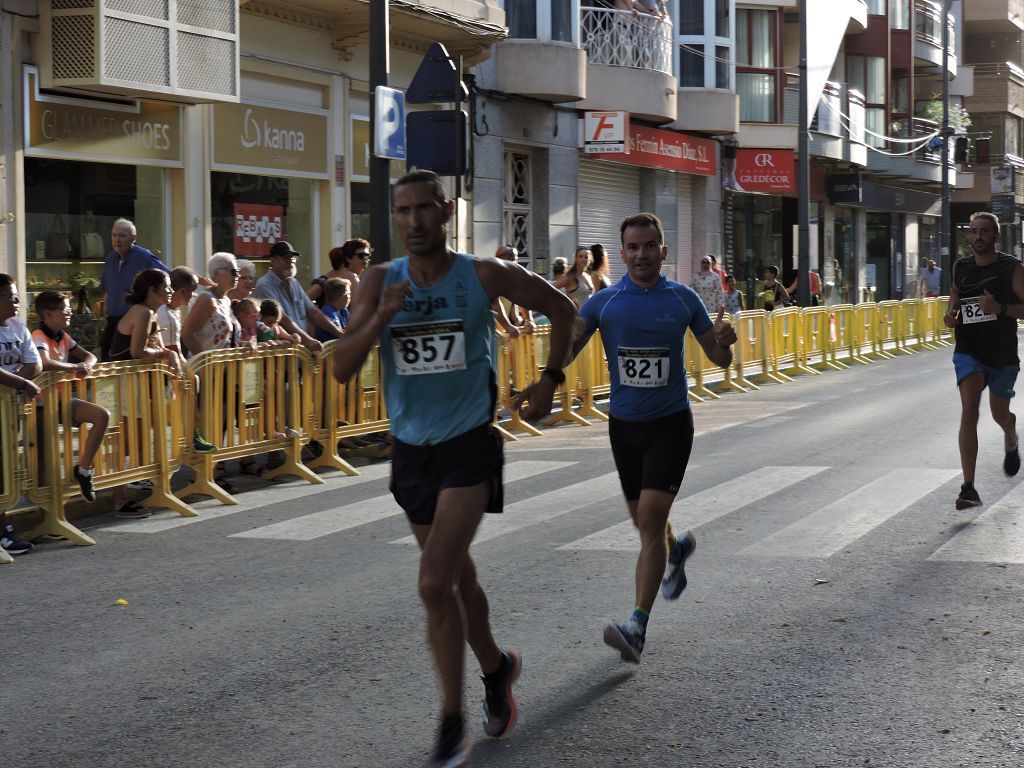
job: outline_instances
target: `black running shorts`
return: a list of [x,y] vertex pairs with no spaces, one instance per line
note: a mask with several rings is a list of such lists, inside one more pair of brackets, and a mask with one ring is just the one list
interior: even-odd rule
[[394,439],[391,455],[392,467],[390,490],[412,524],[423,525],[432,523],[439,494],[444,488],[473,486],[485,481],[491,481],[491,493],[486,512],[501,513],[503,506],[503,438],[491,424],[484,424],[433,446],[416,446]]
[[626,501],[638,501],[642,488],[677,494],[685,473],[692,447],[694,430],[691,410],[687,409],[650,422],[634,422],[621,420],[611,416],[609,420],[609,434],[612,451]]

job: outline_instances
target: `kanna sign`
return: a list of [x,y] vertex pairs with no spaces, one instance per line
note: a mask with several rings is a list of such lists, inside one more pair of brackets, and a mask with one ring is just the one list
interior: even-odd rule
[[630,124],[628,136],[629,153],[608,153],[596,155],[596,159],[709,176],[716,176],[716,142],[685,134],[634,124]]
[[219,103],[214,106],[214,165],[222,169],[250,169],[267,171],[284,175],[324,178],[330,177],[327,149],[327,134],[328,120],[326,114],[282,109],[244,103]]

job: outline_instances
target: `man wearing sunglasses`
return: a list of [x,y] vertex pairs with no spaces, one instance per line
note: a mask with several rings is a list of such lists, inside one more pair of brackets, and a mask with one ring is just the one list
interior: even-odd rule
[[322,344],[307,332],[306,324],[311,323],[333,338],[340,338],[345,332],[331,322],[309,297],[296,278],[296,258],[301,255],[286,241],[277,241],[270,250],[270,271],[258,280],[253,293],[255,297],[263,299],[275,299],[280,303],[284,311],[281,322],[285,330],[298,335],[304,347],[314,352],[322,350]]

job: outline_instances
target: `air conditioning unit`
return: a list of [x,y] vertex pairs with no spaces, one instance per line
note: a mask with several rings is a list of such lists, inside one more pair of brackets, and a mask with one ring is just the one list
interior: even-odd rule
[[39,4],[42,13],[40,70],[43,87],[75,89],[131,97],[153,97],[184,103],[239,101],[239,69],[238,0],[44,0]]

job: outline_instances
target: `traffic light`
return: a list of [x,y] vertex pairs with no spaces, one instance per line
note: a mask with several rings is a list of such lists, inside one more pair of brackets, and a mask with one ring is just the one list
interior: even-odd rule
[[956,164],[966,164],[968,161],[968,156],[970,144],[970,139],[965,136],[959,136],[955,139],[953,160]]
[[990,138],[978,138],[975,142],[975,159],[977,164],[981,165],[990,163]]

